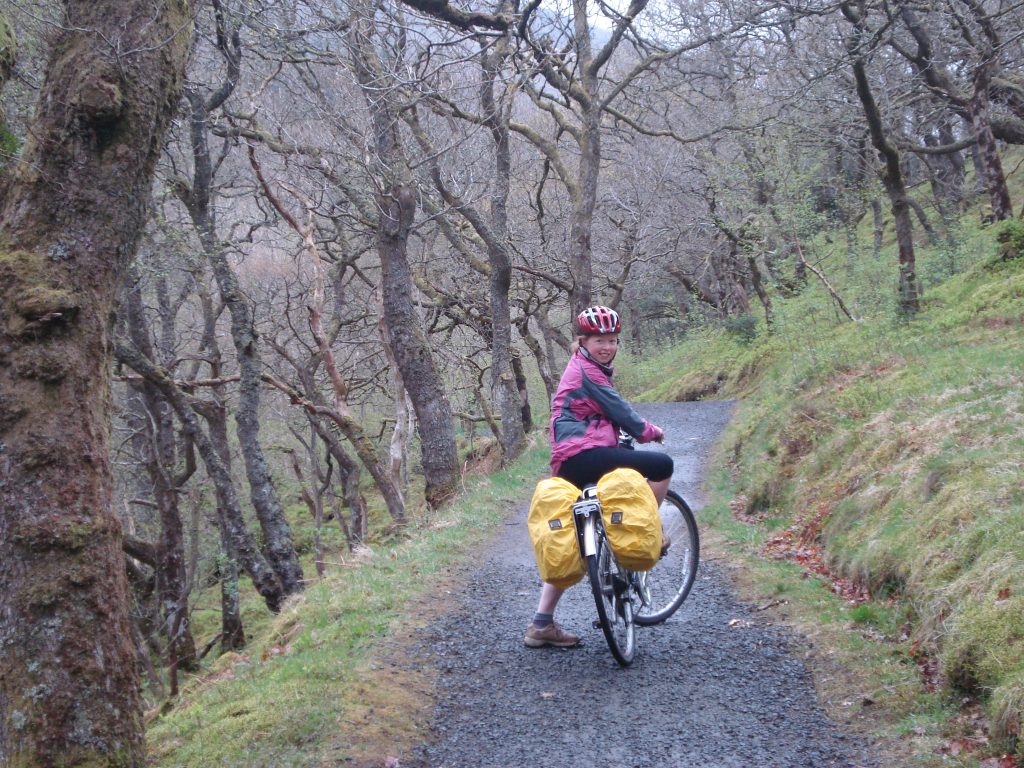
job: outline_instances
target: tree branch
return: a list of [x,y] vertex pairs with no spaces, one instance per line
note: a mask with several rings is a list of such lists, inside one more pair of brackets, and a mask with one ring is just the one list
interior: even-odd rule
[[446,22],[462,30],[475,30],[482,28],[504,33],[510,28],[512,21],[509,17],[503,14],[492,14],[462,10],[454,7],[446,0],[401,0],[405,5],[428,15]]

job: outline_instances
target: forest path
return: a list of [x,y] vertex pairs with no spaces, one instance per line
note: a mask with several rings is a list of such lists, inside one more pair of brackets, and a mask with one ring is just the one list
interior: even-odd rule
[[[465,586],[450,611],[423,633],[420,654],[438,669],[431,743],[419,747],[412,763],[423,768],[526,768],[551,764],[560,768],[680,767],[865,768],[876,765],[867,745],[832,722],[817,703],[811,677],[801,657],[802,642],[787,629],[772,625],[735,596],[722,566],[710,557],[703,557],[694,590],[680,611],[662,626],[637,629],[638,657],[629,669],[621,669],[610,654],[600,630],[590,626],[596,614],[590,591],[584,582],[565,593],[556,619],[582,636],[582,645],[574,649],[528,649],[523,644],[523,632],[535,608],[540,584],[526,528],[526,501],[465,575]],[[712,446],[731,416],[732,402],[638,404],[638,411],[666,430],[665,449],[677,463],[672,487],[696,509],[702,507],[701,482]]]

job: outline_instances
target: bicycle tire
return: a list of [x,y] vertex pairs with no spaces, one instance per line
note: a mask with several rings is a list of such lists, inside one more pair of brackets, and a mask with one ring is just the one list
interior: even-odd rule
[[686,599],[694,583],[699,563],[699,536],[695,517],[686,502],[675,491],[669,491],[659,510],[664,531],[672,539],[669,549],[652,570],[639,576],[640,586],[640,603],[634,619],[638,625],[646,626],[662,623],[674,614]]
[[587,570],[596,605],[601,628],[613,656],[621,666],[626,667],[632,663],[636,650],[632,587],[625,576],[618,576],[621,572],[615,560],[607,541],[602,532],[597,535],[597,553],[587,557]]

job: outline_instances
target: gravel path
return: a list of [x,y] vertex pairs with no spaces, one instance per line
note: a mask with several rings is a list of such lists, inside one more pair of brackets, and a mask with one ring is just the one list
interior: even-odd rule
[[[558,621],[584,638],[577,649],[526,649],[521,639],[535,608],[540,584],[525,528],[526,501],[467,575],[467,585],[456,607],[423,638],[427,657],[435,660],[440,671],[432,743],[421,746],[414,763],[423,768],[530,768],[549,764],[561,768],[606,768],[664,766],[712,768],[821,768],[828,766],[875,768],[866,745],[841,732],[816,703],[810,676],[799,656],[801,643],[783,628],[771,626],[735,598],[726,579],[713,562],[703,561],[691,596],[677,614],[662,626],[637,629],[638,657],[629,669],[621,669],[610,654],[600,630],[590,626],[597,612],[585,581],[565,593],[557,612]],[[695,508],[701,507],[700,480],[711,445],[730,418],[731,402],[642,404],[637,409],[667,431],[665,449],[677,462],[673,486]]]

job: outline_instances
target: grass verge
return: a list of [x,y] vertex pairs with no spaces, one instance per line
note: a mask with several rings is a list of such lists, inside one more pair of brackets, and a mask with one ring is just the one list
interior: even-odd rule
[[288,766],[332,765],[381,766],[388,755],[401,755],[418,736],[431,707],[429,671],[400,671],[389,663],[389,652],[401,655],[406,635],[444,605],[446,584],[452,563],[487,537],[512,504],[522,503],[522,488],[543,475],[548,456],[545,447],[534,445],[509,469],[489,476],[467,478],[463,493],[451,507],[418,521],[405,540],[369,550],[343,562],[337,552],[327,576],[293,599],[274,617],[250,599],[243,616],[254,639],[244,652],[223,655],[188,681],[177,704],[164,714],[153,713],[148,731],[151,764],[162,768]]

